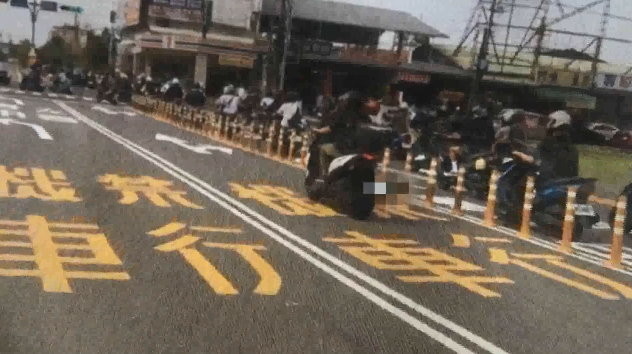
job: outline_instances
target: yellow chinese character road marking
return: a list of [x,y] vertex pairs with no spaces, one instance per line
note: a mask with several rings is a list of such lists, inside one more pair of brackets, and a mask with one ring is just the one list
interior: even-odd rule
[[404,205],[388,205],[383,208],[378,208],[374,209],[374,213],[380,218],[385,219],[390,219],[394,215],[412,221],[416,221],[424,219],[428,219],[438,221],[448,221],[448,219],[443,217],[435,216],[424,213],[419,211],[411,210],[408,206]]
[[335,211],[323,205],[311,201],[305,198],[299,196],[292,191],[284,187],[263,185],[259,184],[246,187],[235,183],[230,183],[231,190],[237,194],[239,198],[253,199],[283,215],[294,216],[304,216],[331,217],[339,215]]
[[469,237],[464,235],[458,234],[452,234],[453,241],[453,245],[454,247],[463,248],[469,248],[470,246],[470,242]]
[[[184,258],[200,275],[217,294],[226,295],[235,295],[240,293],[231,282],[220,273],[218,269],[193,246],[202,238],[188,234],[154,248],[160,251],[165,252],[179,252]],[[204,247],[230,250],[234,251],[250,264],[259,276],[260,280],[253,292],[263,295],[275,295],[279,292],[282,282],[281,278],[271,265],[257,252],[266,250],[265,246],[257,245],[236,244],[207,242],[201,242]],[[174,222],[147,233],[155,237],[163,237],[172,235],[187,228],[183,223]],[[243,231],[238,228],[202,227],[198,226],[192,226],[187,229],[200,232],[237,234]]]
[[[126,272],[98,271],[68,271],[63,268],[65,264],[82,265],[122,265],[121,261],[116,255],[107,242],[105,235],[98,233],[98,226],[90,224],[50,223],[42,216],[28,215],[25,221],[0,221],[0,225],[3,229],[0,235],[0,240],[8,236],[12,239],[20,238],[20,241],[0,241],[0,246],[31,249],[34,255],[10,254],[0,254],[0,260],[7,261],[26,261],[35,263],[35,269],[13,269],[0,267],[0,276],[8,276],[17,277],[26,276],[37,277],[41,279],[44,291],[53,292],[72,293],[68,279],[92,279],[129,280],[130,276]],[[92,255],[88,257],[61,256],[60,252],[68,250],[89,251]],[[72,243],[59,242],[58,238],[73,239]],[[52,231],[52,229],[62,229],[71,231]],[[77,243],[78,239],[83,243]]]
[[39,168],[16,168],[11,172],[4,166],[0,165],[0,198],[10,198],[25,199],[32,198],[49,201],[78,202],[82,200],[76,196],[76,191],[71,186],[63,172],[58,170],[46,170]]
[[486,288],[480,284],[497,283],[514,283],[509,279],[501,277],[469,276],[458,274],[454,272],[481,271],[485,269],[431,248],[411,247],[419,245],[415,240],[406,240],[375,239],[358,232],[345,232],[350,238],[325,238],[324,241],[338,244],[341,249],[367,264],[382,270],[405,271],[424,271],[429,272],[431,276],[402,275],[396,277],[405,282],[417,283],[438,282],[456,284],[475,293],[485,297],[500,297],[500,294]]
[[136,203],[139,199],[139,194],[143,195],[155,205],[161,207],[171,207],[171,205],[165,198],[177,203],[183,206],[195,209],[203,209],[203,207],[193,203],[184,198],[185,191],[172,190],[173,183],[169,181],[157,179],[149,176],[131,177],[127,177],[111,174],[99,177],[99,182],[105,185],[107,190],[119,191],[121,194],[120,204],[129,205]]
[[507,251],[500,249],[492,248],[489,250],[491,262],[502,264],[512,264],[534,273],[582,291],[607,300],[615,300],[620,299],[618,295],[598,289],[574,279],[570,279],[531,264],[522,260],[541,260],[553,265],[594,281],[607,286],[623,295],[625,298],[632,299],[632,288],[602,276],[571,265],[564,262],[563,257],[555,255],[545,254],[513,254],[509,255]]

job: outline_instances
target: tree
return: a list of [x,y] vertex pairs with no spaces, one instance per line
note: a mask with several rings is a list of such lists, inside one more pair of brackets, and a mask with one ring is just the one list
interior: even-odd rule
[[28,64],[28,57],[31,47],[30,41],[26,40],[21,40],[18,44],[14,44],[11,40],[9,43],[9,57],[17,58],[19,63],[21,67],[26,67]]
[[72,47],[60,37],[54,35],[48,42],[38,49],[38,56],[42,64],[48,64],[56,68],[61,69],[74,66],[76,59],[72,52]]

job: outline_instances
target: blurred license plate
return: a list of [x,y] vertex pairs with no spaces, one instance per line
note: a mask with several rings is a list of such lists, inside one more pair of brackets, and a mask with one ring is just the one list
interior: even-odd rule
[[596,215],[594,209],[591,205],[579,204],[575,206],[575,215],[584,216],[592,216]]

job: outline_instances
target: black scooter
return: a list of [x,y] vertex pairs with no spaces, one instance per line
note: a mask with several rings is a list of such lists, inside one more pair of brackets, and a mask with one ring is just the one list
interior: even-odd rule
[[312,200],[332,206],[336,210],[355,219],[364,220],[369,218],[375,206],[375,194],[373,190],[375,179],[375,170],[377,163],[377,151],[386,145],[389,141],[383,132],[365,128],[361,133],[367,141],[359,150],[364,153],[351,153],[338,158],[332,161],[323,180],[317,178],[321,177],[319,150],[320,143],[318,138],[313,139],[309,149],[309,157],[307,165],[307,175],[304,181],[308,197]]

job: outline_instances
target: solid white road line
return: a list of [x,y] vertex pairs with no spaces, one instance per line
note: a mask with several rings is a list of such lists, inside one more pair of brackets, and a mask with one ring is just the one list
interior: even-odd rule
[[[240,218],[245,222],[258,229],[302,258],[357,292],[372,302],[455,352],[471,353],[470,350],[394,305],[367,288],[318,259],[288,240],[289,239],[361,280],[432,321],[450,330],[490,353],[506,353],[502,349],[462,327],[392,289],[375,279],[356,269],[332,255],[269,220],[246,206],[237,200],[216,189],[157,155],[122,137],[90,119],[62,102],[56,101],[56,104],[82,122],[153,164]],[[278,234],[271,229],[277,230]]]

